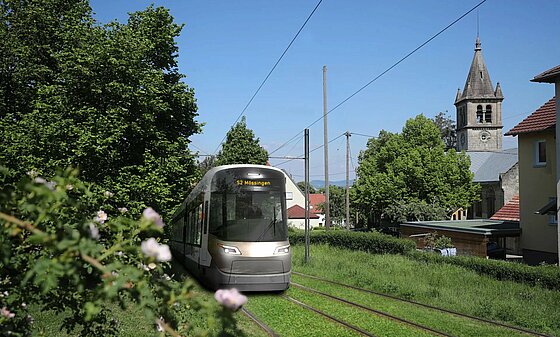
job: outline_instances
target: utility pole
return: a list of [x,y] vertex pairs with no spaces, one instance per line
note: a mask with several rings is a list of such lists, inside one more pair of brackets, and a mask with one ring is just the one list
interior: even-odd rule
[[350,221],[349,200],[349,172],[350,150],[350,144],[349,140],[351,135],[349,131],[345,132],[346,138],[346,197],[345,206],[346,214],[345,212],[346,218],[346,226],[347,230],[350,230]]
[[323,116],[324,124],[324,155],[325,177],[325,202],[324,206],[325,212],[325,226],[328,230],[330,227],[330,218],[329,185],[328,162],[328,134],[327,111],[327,99],[326,78],[326,74],[327,70],[326,66],[323,66],[323,108],[324,112]]
[[305,231],[305,245],[304,262],[307,263],[309,259],[310,229],[309,216],[309,129],[304,129],[304,165],[305,199],[305,223],[304,227]]

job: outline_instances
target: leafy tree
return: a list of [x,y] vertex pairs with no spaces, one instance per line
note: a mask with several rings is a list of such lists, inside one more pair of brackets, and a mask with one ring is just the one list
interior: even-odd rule
[[[311,194],[317,193],[317,191],[314,186],[310,183],[308,183],[308,185],[309,193],[313,193]],[[297,183],[298,188],[303,192],[305,192],[305,182],[303,181]]]
[[228,131],[226,138],[221,150],[216,157],[216,165],[239,164],[256,164],[265,165],[268,159],[268,153],[259,143],[259,138],[256,138],[252,130],[247,128],[245,116],[243,116],[241,120]]
[[446,113],[441,112],[432,119],[440,131],[441,137],[445,145],[446,150],[455,149],[457,144],[456,126],[455,123]]
[[[470,171],[470,161],[467,156],[452,149],[446,152],[439,130],[433,122],[422,115],[409,119],[400,134],[395,134],[382,130],[378,138],[369,140],[366,149],[360,153],[357,179],[354,185],[355,191],[354,203],[362,213],[368,215],[369,222],[379,224],[382,219],[396,221],[421,219],[426,220],[440,219],[441,215],[459,207],[467,208],[477,197],[478,186],[472,183],[473,175]],[[408,206],[396,212],[399,206]]]
[[[329,185],[329,203],[330,217],[332,222],[341,225],[344,223],[346,215],[345,211],[346,199],[346,193],[345,188],[334,185]],[[318,207],[323,213],[325,208],[325,203],[321,203]]]
[[131,13],[126,24],[114,22],[101,26],[94,21],[88,0],[59,0],[25,1],[5,0],[0,6],[0,92],[0,161],[18,177],[32,169],[45,176],[53,176],[58,168],[77,167],[83,180],[96,183],[95,188],[112,191],[118,197],[112,202],[126,206],[136,215],[146,206],[151,206],[166,215],[185,196],[195,171],[194,161],[187,149],[189,137],[201,129],[194,119],[197,110],[192,89],[182,82],[183,75],[178,72],[177,63],[178,49],[175,40],[182,27],[174,22],[167,9],[150,7],[143,11]]

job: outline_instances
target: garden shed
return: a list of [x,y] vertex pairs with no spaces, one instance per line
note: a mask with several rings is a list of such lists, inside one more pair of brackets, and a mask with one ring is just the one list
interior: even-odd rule
[[401,237],[413,239],[417,244],[418,249],[424,249],[424,236],[432,233],[436,233],[450,238],[453,244],[457,249],[457,255],[470,255],[482,257],[488,257],[505,258],[506,253],[511,254],[517,253],[518,245],[518,239],[521,233],[519,222],[481,219],[474,220],[446,221],[428,221],[408,222],[400,224],[399,232]]

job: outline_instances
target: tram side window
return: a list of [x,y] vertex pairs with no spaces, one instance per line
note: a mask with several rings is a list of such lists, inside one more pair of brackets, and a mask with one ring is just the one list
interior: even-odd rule
[[196,236],[197,216],[196,208],[191,210],[191,220],[190,233],[190,237],[189,244],[194,244]]
[[202,228],[203,220],[203,206],[201,203],[197,208],[197,213],[196,232],[194,244],[196,245],[200,245],[201,243]]
[[185,243],[189,243],[190,241],[190,237],[189,232],[190,234],[191,220],[191,216],[190,212],[186,211],[184,220],[185,222],[185,233],[184,235],[185,239]]

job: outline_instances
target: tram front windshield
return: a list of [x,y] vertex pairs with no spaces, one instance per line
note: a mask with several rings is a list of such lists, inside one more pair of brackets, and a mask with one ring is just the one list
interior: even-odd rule
[[285,184],[283,175],[281,179],[266,178],[266,184],[250,185],[252,181],[235,179],[219,179],[211,192],[209,228],[209,232],[218,238],[225,241],[262,242],[281,241],[287,240],[287,229],[285,213]]

